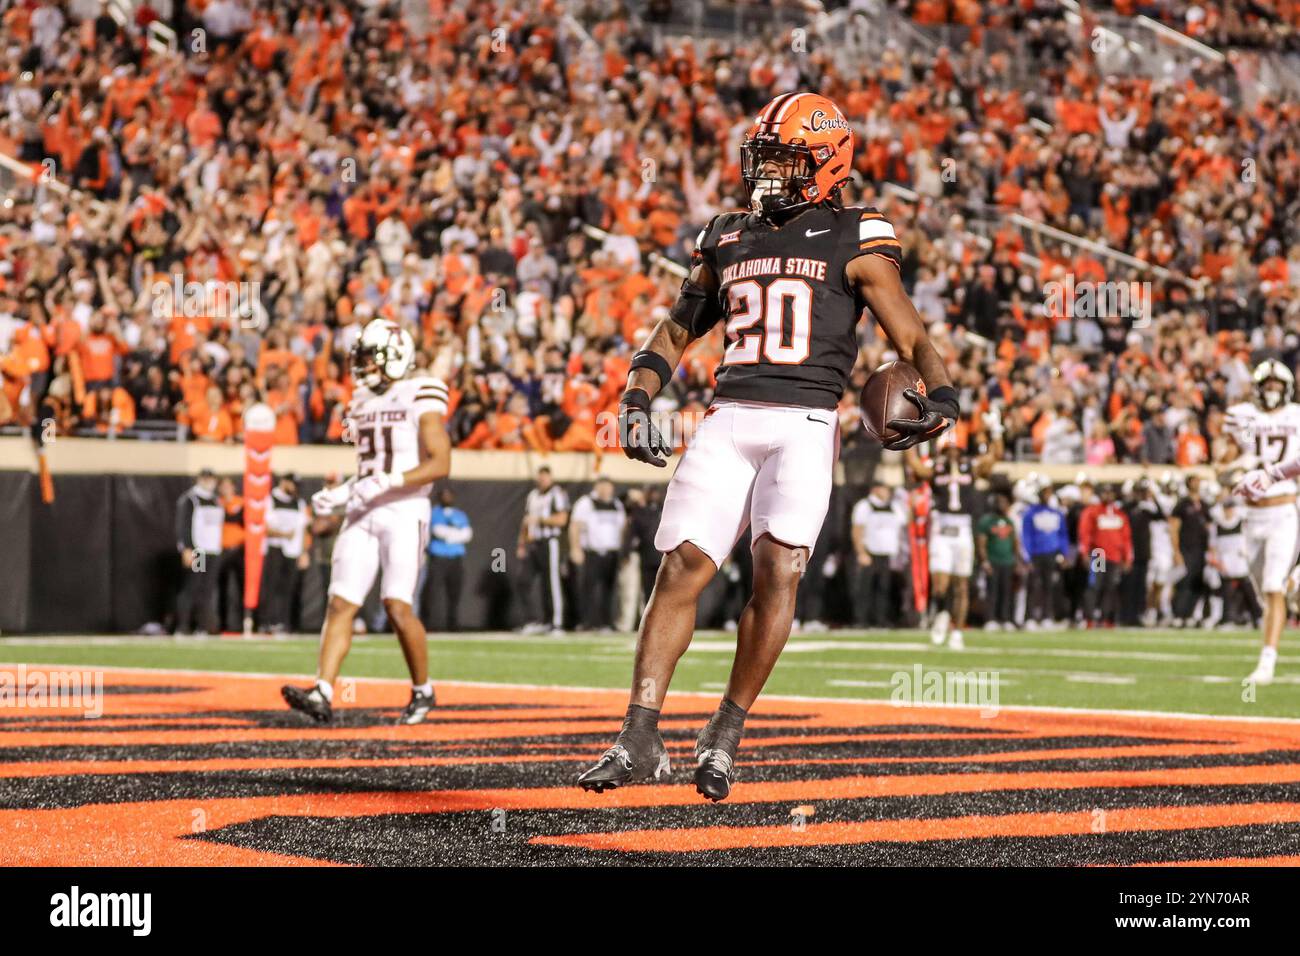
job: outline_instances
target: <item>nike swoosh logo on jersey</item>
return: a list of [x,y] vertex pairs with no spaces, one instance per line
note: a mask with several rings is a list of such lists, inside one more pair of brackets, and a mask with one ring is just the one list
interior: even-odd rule
[[824,229],[816,231],[810,230],[806,230],[805,235],[809,238],[826,233],[832,230],[829,229]]
[[829,425],[831,422],[821,419],[817,418],[811,415],[807,415],[807,420]]

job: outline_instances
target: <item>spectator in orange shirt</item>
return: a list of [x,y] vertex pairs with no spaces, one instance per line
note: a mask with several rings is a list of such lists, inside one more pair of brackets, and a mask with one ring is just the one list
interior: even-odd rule
[[343,433],[343,416],[351,399],[353,389],[349,383],[343,380],[340,362],[330,360],[324,378],[316,382],[311,392],[310,407],[314,440],[332,442],[340,441]]
[[564,409],[570,420],[569,426],[554,444],[556,451],[599,451],[597,444],[597,417],[600,392],[597,388],[589,383],[572,383],[565,400]]
[[229,442],[234,434],[234,425],[229,411],[224,405],[221,389],[215,385],[210,385],[206,390],[202,399],[187,408],[186,421],[195,440],[220,443]]
[[282,329],[273,329],[267,334],[266,343],[259,356],[257,371],[258,385],[266,389],[268,370],[273,368],[286,372],[289,383],[296,388],[304,382],[307,376],[307,366],[302,357],[289,349],[286,343],[286,335]]
[[488,413],[474,428],[461,447],[469,449],[486,449],[520,451],[528,450],[539,451],[545,450],[539,438],[536,427],[528,414],[528,398],[521,393],[516,393],[508,400],[505,411]]
[[219,115],[211,109],[208,100],[207,89],[200,87],[197,101],[185,124],[191,147],[197,150],[212,146],[222,131],[222,124]]
[[44,390],[43,384],[38,384],[36,379],[45,380],[50,366],[49,351],[39,331],[29,324],[19,327],[15,333],[9,354],[0,359],[0,373],[3,377],[3,391],[10,407],[10,413],[15,419],[21,415],[21,395],[30,383],[35,385],[34,391],[38,394]]
[[218,575],[218,596],[221,607],[220,619],[226,632],[237,633],[242,630],[243,606],[244,560],[243,548],[245,537],[243,513],[243,499],[233,478],[225,477],[218,482],[218,497],[225,513],[221,539],[222,552]]
[[1208,445],[1198,425],[1192,419],[1181,425],[1176,443],[1176,451],[1175,462],[1179,467],[1190,467],[1205,464],[1209,458],[1209,452]]
[[197,353],[191,353],[190,357],[182,361],[179,377],[182,399],[187,405],[195,405],[203,399],[212,380],[207,373],[208,367],[199,357]]
[[77,348],[80,354],[85,385],[88,390],[117,382],[116,358],[127,353],[126,343],[122,340],[116,318],[111,324],[107,323],[102,312],[96,312],[90,319],[87,335],[78,343]]
[[[470,450],[511,450],[513,449],[503,449],[500,443],[502,429],[501,420],[507,418],[506,414],[489,409],[482,419],[478,421],[459,447]],[[522,442],[519,447],[513,450],[522,450]],[[509,423],[505,426],[508,431]]]
[[83,404],[81,417],[83,424],[89,425],[102,434],[117,434],[134,426],[136,419],[135,402],[124,388],[102,385],[92,390],[88,390]]
[[196,316],[187,316],[178,311],[171,320],[169,332],[170,348],[169,359],[172,365],[179,365],[183,356],[187,353],[193,351],[201,342],[205,341],[212,327],[212,320],[207,314]]
[[295,445],[299,443],[299,428],[304,418],[302,405],[295,388],[291,384],[285,371],[273,368],[268,375],[266,400],[276,415],[276,424],[274,432],[274,443],[278,445]]

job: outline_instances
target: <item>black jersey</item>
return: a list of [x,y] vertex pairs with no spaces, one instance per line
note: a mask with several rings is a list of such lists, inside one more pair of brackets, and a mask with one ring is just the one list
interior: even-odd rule
[[936,460],[930,482],[932,497],[932,510],[940,513],[974,515],[978,507],[978,499],[972,465],[969,460],[959,460],[954,466],[945,456]]
[[[716,397],[827,409],[835,408],[842,397],[857,357],[856,325],[865,305],[845,277],[847,263],[863,254],[881,254],[900,264],[902,251],[893,229],[879,212],[868,207],[835,207],[821,203],[779,226],[746,212],[723,213],[713,218],[697,238],[695,256],[715,273],[719,281],[719,304],[726,323],[726,351],[717,372]],[[690,329],[695,336],[703,335],[709,328]]]
[[1221,537],[1238,535],[1244,533],[1244,518],[1238,517],[1232,520],[1224,518],[1219,518],[1214,521],[1214,529],[1217,536]]
[[1145,501],[1123,507],[1130,523],[1133,546],[1133,560],[1135,564],[1143,565],[1149,562],[1151,549],[1151,525],[1155,519],[1155,512],[1159,508],[1153,504],[1150,508]]

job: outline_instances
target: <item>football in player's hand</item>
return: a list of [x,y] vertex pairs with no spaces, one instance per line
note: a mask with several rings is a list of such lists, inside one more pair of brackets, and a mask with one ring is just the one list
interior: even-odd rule
[[916,404],[904,396],[905,389],[913,389],[925,395],[925,386],[922,378],[916,369],[908,363],[900,361],[891,361],[882,365],[873,372],[862,389],[860,400],[861,421],[866,432],[874,440],[887,443],[900,437],[901,433],[895,429],[888,427],[887,423],[897,419],[920,419],[921,413]]

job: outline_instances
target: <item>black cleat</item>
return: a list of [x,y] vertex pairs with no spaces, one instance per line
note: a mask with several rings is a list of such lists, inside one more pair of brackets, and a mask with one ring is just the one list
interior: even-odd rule
[[735,779],[734,757],[722,748],[712,748],[697,753],[697,766],[694,777],[696,788],[701,795],[715,802],[725,799],[729,794]]
[[307,714],[319,723],[329,723],[332,719],[332,708],[331,704],[316,687],[304,689],[291,685],[285,685],[280,689],[283,698],[290,708]]
[[398,725],[413,725],[423,723],[428,713],[436,704],[435,697],[432,690],[426,695],[413,688],[411,700],[397,720]]
[[735,758],[744,724],[746,712],[728,700],[724,700],[697,739],[695,750],[697,765],[694,776],[697,791],[706,798],[715,802],[725,799],[729,794],[736,779]]
[[628,738],[620,734],[614,745],[600,759],[595,765],[579,776],[578,783],[582,789],[599,793],[609,789],[615,789],[626,784],[652,780],[656,781],[668,777],[671,771],[669,757],[661,736],[656,731],[651,746],[631,750],[625,742]]

